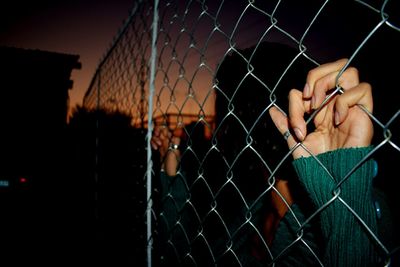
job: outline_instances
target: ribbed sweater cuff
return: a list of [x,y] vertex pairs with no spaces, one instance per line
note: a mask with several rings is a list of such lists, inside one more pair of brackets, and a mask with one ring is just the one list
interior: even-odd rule
[[327,244],[324,261],[329,266],[368,266],[374,257],[373,246],[367,230],[363,227],[354,214],[348,209],[347,205],[356,213],[372,232],[377,233],[377,225],[372,199],[372,182],[374,170],[373,160],[365,158],[373,147],[365,147],[363,148],[353,148],[341,149],[321,154],[314,157],[301,158],[294,161],[293,164],[299,177],[317,208],[327,205],[319,214],[323,236]]
[[371,159],[364,160],[358,168],[350,174],[350,171],[362,161],[372,149],[372,147],[364,147],[362,148],[352,148],[340,149],[324,153],[316,156],[316,160],[314,157],[303,157],[298,159],[293,162],[294,167],[300,179],[306,188],[314,202],[319,206],[328,201],[334,196],[334,190],[339,183],[341,183],[340,190],[340,196],[343,198],[350,198],[362,205],[358,200],[365,199],[366,197],[370,199],[371,187],[373,176],[373,170],[374,166]]

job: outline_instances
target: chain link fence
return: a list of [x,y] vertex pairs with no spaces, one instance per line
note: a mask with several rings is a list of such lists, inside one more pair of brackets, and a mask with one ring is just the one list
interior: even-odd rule
[[[400,59],[400,10],[397,1],[356,1],[314,0],[310,1],[208,0],[162,0],[158,1],[136,1],[132,12],[99,65],[83,101],[85,109],[126,114],[140,134],[132,134],[140,162],[130,178],[135,180],[135,219],[130,226],[135,234],[130,241],[138,252],[130,257],[135,263],[140,257],[149,266],[323,266],[395,266],[399,265],[399,209],[397,195],[395,166],[400,160],[398,66]],[[309,71],[321,65],[346,57],[349,61],[336,75],[337,80],[322,106],[327,107],[330,99],[345,92],[338,84],[345,70],[356,66],[361,81],[371,84],[374,101],[373,113],[358,105],[373,123],[374,133],[371,147],[318,155],[304,143],[298,142],[290,148],[270,117],[270,111],[277,109],[289,114],[288,95],[292,88],[303,89]],[[157,128],[170,130],[171,138],[180,137],[179,152],[168,150],[165,155],[150,147],[151,133]],[[174,176],[165,172],[166,159],[172,151],[178,165]],[[323,108],[306,115],[308,132],[314,131],[314,123],[322,113]],[[292,154],[301,150],[306,151],[310,161],[293,163]],[[115,175],[103,176],[97,172],[96,183],[104,183],[100,179],[115,179]],[[368,128],[358,128],[357,137],[367,134]],[[104,152],[98,142],[98,158]],[[105,216],[98,205],[100,217]]]

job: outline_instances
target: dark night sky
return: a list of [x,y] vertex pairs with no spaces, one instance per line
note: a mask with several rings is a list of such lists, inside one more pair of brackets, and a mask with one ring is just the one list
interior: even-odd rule
[[[3,5],[0,10],[0,45],[13,46],[22,48],[35,49],[78,55],[82,64],[82,69],[73,71],[71,77],[74,81],[74,86],[70,93],[71,107],[81,103],[83,96],[100,61],[110,46],[113,39],[128,17],[135,0],[74,0],[62,1],[40,0],[32,1],[24,0],[20,1],[16,0]],[[308,47],[311,54],[316,55],[324,61],[350,55],[378,22],[380,17],[353,0],[344,6],[337,4],[346,2],[332,0],[333,4],[327,5],[326,11],[319,17],[318,22],[307,35],[304,42]],[[319,0],[302,1],[283,1],[275,15],[279,22],[279,26],[294,34],[295,38],[300,38],[323,1]],[[390,1],[387,9],[391,17],[391,22],[398,25],[397,11],[392,15],[393,10],[399,10],[390,5],[395,1]],[[248,16],[242,22],[244,31],[237,35],[243,37],[248,33]],[[275,2],[261,1],[261,5],[266,5],[265,9],[272,13]],[[232,2],[226,2],[223,9],[232,13],[232,3],[247,3],[233,0]],[[382,0],[371,1],[368,2],[377,2],[378,7],[382,4]],[[397,42],[386,42],[385,46],[392,43],[396,47]],[[388,49],[378,48],[379,54]],[[379,58],[387,59],[390,57],[379,55]],[[255,25],[261,25],[258,21]],[[239,10],[238,15],[243,11]],[[210,0],[210,4],[215,2]],[[246,44],[250,41],[246,39]],[[336,18],[340,15],[340,19]]]
[[53,1],[48,0],[22,1],[8,1],[7,5],[3,4],[0,10],[0,45],[31,49],[36,49],[55,52],[79,55],[83,67],[79,70],[74,70],[71,77],[74,82],[74,86],[70,93],[71,107],[81,103],[84,94],[88,87],[95,70],[103,55],[108,49],[113,39],[128,17],[135,0],[83,0]]

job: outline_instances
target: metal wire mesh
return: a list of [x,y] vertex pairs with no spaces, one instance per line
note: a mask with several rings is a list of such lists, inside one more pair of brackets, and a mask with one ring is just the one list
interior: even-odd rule
[[[152,172],[152,193],[148,200],[147,212],[152,214],[148,240],[148,265],[219,266],[254,266],[263,265],[292,266],[296,264],[311,266],[335,266],[339,264],[381,266],[399,263],[399,234],[393,225],[399,220],[395,183],[395,165],[400,157],[398,134],[400,114],[396,78],[400,44],[400,10],[394,1],[323,1],[175,0],[161,1],[154,5],[148,1],[137,1],[128,20],[101,62],[83,101],[85,108],[124,112],[131,116],[133,125],[151,131],[157,126],[165,127],[181,138],[179,165],[176,176],[169,177],[160,169],[164,159],[158,157],[158,152],[149,150],[154,162],[147,163]],[[347,66],[357,66],[361,79],[372,84],[374,97],[374,113],[364,110],[373,123],[375,133],[369,153],[348,159],[346,168],[338,175],[339,166],[315,155],[301,141],[290,150],[270,119],[269,110],[274,106],[287,113],[287,97],[291,88],[303,89],[308,70],[340,58],[349,58]],[[308,191],[309,187],[300,184],[291,162],[291,154],[297,149],[305,149],[314,160],[312,164],[322,182],[316,193]],[[270,204],[275,198],[286,212],[278,221],[268,220],[277,210]],[[148,128],[150,78],[154,81],[154,103],[150,111],[153,123]],[[151,46],[154,11],[159,18],[155,47]],[[370,170],[380,169],[376,174],[360,174],[360,165],[371,164]],[[154,76],[150,77],[150,56],[156,50],[156,67]],[[320,110],[307,115],[307,126],[312,132],[313,122]],[[373,212],[365,214],[359,206],[370,201]],[[372,184],[356,180],[357,175],[372,176]],[[356,187],[375,195],[353,195]],[[287,182],[295,189],[290,198],[285,192]],[[352,250],[334,254],[342,246],[349,246]],[[350,229],[352,235],[343,237],[341,229]],[[332,95],[343,93],[338,86]],[[275,236],[265,234],[273,227]],[[367,253],[360,258],[357,253]]]

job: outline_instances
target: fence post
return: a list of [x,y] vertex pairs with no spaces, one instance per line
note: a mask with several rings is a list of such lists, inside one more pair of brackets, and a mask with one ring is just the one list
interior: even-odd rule
[[146,212],[147,220],[147,266],[150,267],[152,266],[152,248],[153,244],[152,233],[152,220],[151,216],[152,204],[152,169],[153,165],[151,160],[152,156],[151,144],[150,143],[152,132],[152,124],[153,102],[154,90],[155,92],[154,84],[155,80],[156,60],[157,49],[156,48],[157,39],[158,21],[158,0],[154,0],[154,9],[152,29],[152,47],[150,63],[150,76],[148,108],[148,120],[147,143],[147,204],[147,208]]

